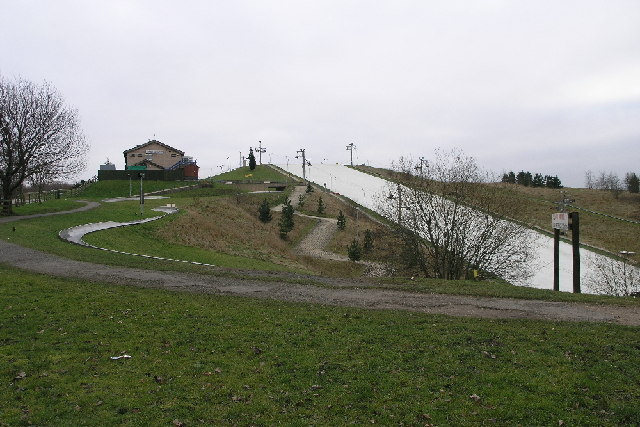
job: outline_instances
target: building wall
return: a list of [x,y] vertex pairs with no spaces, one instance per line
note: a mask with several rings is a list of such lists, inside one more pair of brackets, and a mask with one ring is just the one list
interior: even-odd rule
[[[177,169],[173,171],[161,170],[98,170],[98,181],[111,180],[128,180],[130,179],[139,181],[139,173],[144,173],[144,180],[173,181],[181,181],[185,179],[183,169]],[[189,177],[190,180],[194,178]],[[127,185],[127,192],[128,190],[128,183]]]
[[193,179],[197,180],[198,179],[198,175],[199,167],[196,165],[191,164],[189,165],[184,166],[184,179]]
[[126,166],[130,166],[147,159],[165,168],[171,167],[182,159],[183,155],[179,152],[167,149],[168,148],[154,142],[151,143],[135,150],[126,153]]

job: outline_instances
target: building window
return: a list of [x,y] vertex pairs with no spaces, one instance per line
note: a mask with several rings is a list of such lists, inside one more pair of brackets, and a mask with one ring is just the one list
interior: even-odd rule
[[172,153],[171,156],[172,157],[177,157],[177,154],[176,153]]
[[137,155],[138,157],[142,157],[143,156],[142,153],[138,153]]
[[131,157],[135,157],[135,153],[132,153],[128,156]]

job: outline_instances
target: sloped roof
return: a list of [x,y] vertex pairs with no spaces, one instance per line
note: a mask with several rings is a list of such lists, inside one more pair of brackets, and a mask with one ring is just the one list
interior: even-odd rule
[[151,144],[157,144],[166,148],[166,149],[174,151],[182,155],[184,155],[184,151],[182,151],[168,145],[156,140],[151,140],[147,142],[134,147],[123,152],[125,155],[130,152],[133,151],[137,150]]
[[133,166],[152,165],[159,168],[159,169],[163,170],[166,168],[150,160],[146,159],[145,159],[132,165]]

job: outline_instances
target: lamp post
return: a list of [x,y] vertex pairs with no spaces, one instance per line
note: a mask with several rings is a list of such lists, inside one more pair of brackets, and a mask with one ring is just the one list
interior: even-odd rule
[[144,210],[144,202],[143,183],[143,179],[145,175],[144,173],[139,173],[140,181],[140,213],[142,217]]
[[423,169],[425,166],[428,167],[428,162],[424,157],[420,157],[419,160],[420,164],[415,166],[415,170],[420,172],[420,176],[424,178],[424,169]]
[[132,178],[131,173],[127,173],[127,175],[129,178],[129,196],[131,199],[132,195]]

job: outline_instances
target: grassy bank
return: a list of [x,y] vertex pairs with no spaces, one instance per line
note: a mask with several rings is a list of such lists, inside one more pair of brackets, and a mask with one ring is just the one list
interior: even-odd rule
[[[0,284],[0,425],[114,425],[229,424],[252,425],[330,425],[379,423],[397,425],[559,425],[632,425],[640,422],[637,328],[533,321],[489,321],[386,311],[372,311],[205,295],[182,294],[49,278],[3,268]],[[126,354],[132,358],[109,359]]]

